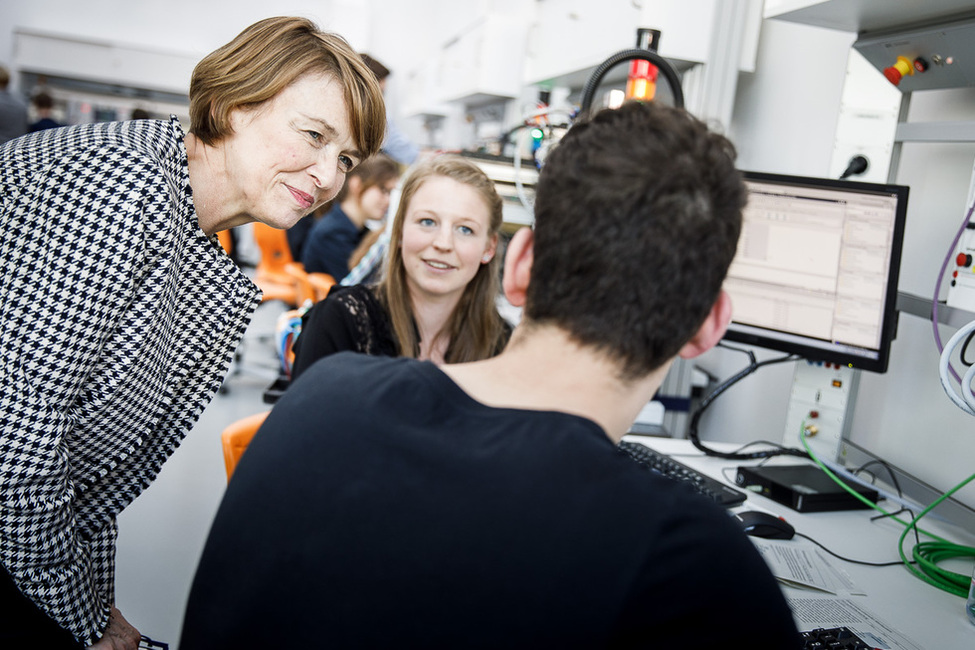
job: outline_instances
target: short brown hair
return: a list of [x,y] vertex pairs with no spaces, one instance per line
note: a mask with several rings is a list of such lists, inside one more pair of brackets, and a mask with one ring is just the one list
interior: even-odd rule
[[382,91],[374,76],[358,55],[340,35],[321,31],[311,20],[294,17],[276,17],[262,20],[246,28],[230,42],[208,55],[195,67],[190,84],[190,131],[207,144],[215,144],[232,133],[230,114],[234,109],[255,107],[271,99],[299,78],[311,72],[332,75],[342,83],[354,142],[364,158],[378,152],[385,135],[386,121]]
[[48,109],[52,108],[54,104],[53,99],[48,93],[42,91],[33,96],[32,101],[33,105],[38,109]]

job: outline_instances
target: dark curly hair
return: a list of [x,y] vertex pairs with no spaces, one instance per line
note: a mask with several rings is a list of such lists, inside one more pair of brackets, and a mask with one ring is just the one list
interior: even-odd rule
[[656,103],[628,102],[618,109],[598,112],[589,121],[574,125],[547,158],[536,187],[534,259],[524,314],[529,323],[557,325],[582,344],[596,347],[621,364],[623,378],[631,379],[650,373],[675,355],[700,327],[715,302],[736,251],[746,193],[740,174],[735,167],[735,150],[730,141],[687,112]]

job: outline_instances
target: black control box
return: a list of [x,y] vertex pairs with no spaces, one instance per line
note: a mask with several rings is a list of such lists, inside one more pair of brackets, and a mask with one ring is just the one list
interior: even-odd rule
[[[737,485],[747,488],[799,512],[818,512],[863,509],[870,507],[841,487],[819,467],[814,465],[771,465],[767,466],[739,466],[735,480]],[[851,488],[871,502],[876,503],[879,495],[877,491],[857,484],[850,484]]]

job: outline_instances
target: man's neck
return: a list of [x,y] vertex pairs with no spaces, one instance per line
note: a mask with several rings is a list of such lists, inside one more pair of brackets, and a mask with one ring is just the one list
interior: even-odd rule
[[554,326],[536,326],[527,329],[520,327],[516,329],[507,347],[499,356],[481,362],[443,366],[442,370],[473,398],[489,406],[566,412],[590,419],[599,424],[615,443],[625,434],[641,409],[653,396],[670,366],[669,362],[649,375],[629,382],[619,378],[619,365],[596,350],[573,342],[564,331]]

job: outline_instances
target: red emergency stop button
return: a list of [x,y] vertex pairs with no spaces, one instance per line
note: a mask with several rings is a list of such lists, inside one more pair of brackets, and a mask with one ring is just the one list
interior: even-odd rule
[[899,85],[902,78],[906,75],[914,75],[914,68],[911,62],[905,56],[899,56],[894,65],[884,69],[883,73],[890,82],[895,85]]

